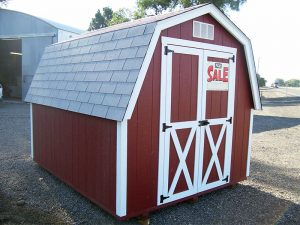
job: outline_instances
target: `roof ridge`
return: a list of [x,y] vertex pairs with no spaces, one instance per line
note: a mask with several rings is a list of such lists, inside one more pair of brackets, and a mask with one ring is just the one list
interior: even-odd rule
[[56,45],[65,42],[67,42],[80,39],[102,34],[112,32],[118,30],[126,29],[132,27],[153,23],[167,19],[171,17],[176,16],[180,14],[185,13],[200,7],[211,4],[212,3],[204,3],[206,4],[201,4],[193,6],[187,8],[183,8],[162,14],[158,15],[153,15],[138,19],[110,26],[91,31],[84,32],[84,33],[80,35],[62,42],[55,43],[52,45]]

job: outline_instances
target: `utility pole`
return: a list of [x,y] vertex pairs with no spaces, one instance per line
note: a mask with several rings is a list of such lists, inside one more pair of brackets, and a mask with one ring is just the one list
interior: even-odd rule
[[256,71],[258,75],[259,73],[260,61],[260,57],[258,57],[257,66],[257,71]]

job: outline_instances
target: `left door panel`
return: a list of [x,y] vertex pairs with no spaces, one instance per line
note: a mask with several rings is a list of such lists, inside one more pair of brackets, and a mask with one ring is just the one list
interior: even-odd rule
[[203,85],[198,84],[203,80],[199,75],[201,70],[203,54],[203,50],[179,46],[168,45],[164,47],[162,55],[163,60],[162,65],[161,114],[160,147],[159,181],[158,198],[158,205],[162,204],[186,197],[197,193],[198,171],[197,167],[199,158],[199,138],[200,138],[198,122],[201,116],[201,104],[198,94],[202,91],[197,89]]

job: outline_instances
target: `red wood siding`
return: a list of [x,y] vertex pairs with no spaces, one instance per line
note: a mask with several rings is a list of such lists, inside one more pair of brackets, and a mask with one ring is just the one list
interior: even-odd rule
[[171,109],[171,122],[175,122],[188,121],[196,120],[197,116],[197,99],[198,67],[198,56],[183,54],[178,54],[174,53],[172,59],[172,76]]
[[[128,216],[134,216],[157,207],[157,190],[158,168],[159,135],[160,105],[160,85],[161,63],[161,41],[158,42],[143,84],[140,95],[131,118],[128,123],[128,182],[127,207]],[[246,167],[250,110],[253,106],[250,87],[243,46],[209,15],[205,15],[194,20],[214,24],[215,28],[215,40],[205,40],[192,37],[192,27],[193,21],[191,20],[163,31],[161,36],[164,36],[189,40],[214,44],[237,48],[237,55],[235,109],[234,123],[233,144],[231,179],[232,184],[238,182],[246,178]],[[219,92],[218,96],[208,96],[212,109],[219,113],[223,113],[225,108],[213,104],[211,98],[227,99],[227,95]]]
[[116,188],[116,138],[117,130],[115,121],[107,120],[103,119],[44,106],[33,104],[33,121],[34,143],[34,160],[44,168],[64,182],[71,186],[77,191],[91,200],[115,216]]

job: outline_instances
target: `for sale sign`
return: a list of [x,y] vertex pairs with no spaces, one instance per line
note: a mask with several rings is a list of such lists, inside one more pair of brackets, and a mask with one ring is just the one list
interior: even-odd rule
[[208,62],[207,65],[207,90],[217,90],[219,91],[224,90],[228,90],[229,66],[229,64],[227,63],[212,62]]

